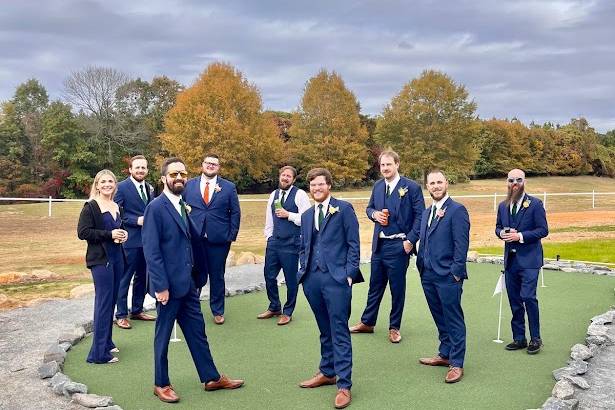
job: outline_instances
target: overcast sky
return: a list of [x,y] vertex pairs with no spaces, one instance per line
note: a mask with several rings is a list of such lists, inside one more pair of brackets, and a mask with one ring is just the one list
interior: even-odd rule
[[189,86],[210,62],[219,61],[230,62],[261,89],[265,109],[292,110],[298,106],[305,82],[321,68],[338,71],[360,101],[363,113],[377,115],[403,85],[427,69],[441,70],[466,87],[478,106],[478,114],[483,118],[518,118],[524,121],[567,123],[572,117],[584,116],[600,133],[615,128],[615,0],[508,1],[482,0],[359,1],[317,0],[305,1],[227,0],[216,2],[199,1],[73,0],[18,1],[4,0],[0,8],[0,100],[10,99],[17,85],[30,78],[37,78],[47,89],[52,99],[61,98],[63,81],[69,73],[90,65],[110,66],[149,81],[153,76],[166,75]]

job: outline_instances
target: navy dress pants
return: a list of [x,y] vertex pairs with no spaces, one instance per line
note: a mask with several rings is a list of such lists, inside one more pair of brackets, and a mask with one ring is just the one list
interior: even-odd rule
[[210,308],[213,315],[224,315],[225,301],[225,274],[226,260],[229,253],[231,244],[230,242],[219,244],[210,242],[204,238],[204,243],[207,253],[208,280],[210,287]]
[[279,294],[277,281],[277,277],[281,268],[284,274],[286,285],[286,302],[284,305],[282,313],[288,316],[292,316],[296,303],[298,288],[297,278],[298,264],[298,251],[295,245],[282,241],[277,240],[271,236],[267,243],[265,258],[264,274],[267,293],[270,303],[268,309],[273,312],[277,312],[282,310]]
[[137,314],[143,312],[143,304],[146,291],[146,265],[142,246],[135,248],[125,248],[126,260],[126,267],[120,281],[118,295],[117,306],[115,315],[117,319],[128,318],[128,313],[127,298],[131,280],[133,282],[131,306],[130,314]]
[[512,313],[511,326],[514,340],[521,341],[526,340],[525,321],[525,314],[527,314],[530,335],[531,339],[540,338],[539,307],[536,292],[539,273],[539,269],[521,269],[513,263],[511,267],[506,269],[505,274],[505,280],[507,293]]

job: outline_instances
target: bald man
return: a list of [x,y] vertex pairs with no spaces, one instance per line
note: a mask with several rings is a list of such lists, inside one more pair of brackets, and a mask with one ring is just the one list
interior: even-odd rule
[[[513,351],[527,348],[527,354],[536,354],[541,350],[542,344],[539,321],[539,309],[536,291],[539,272],[543,264],[543,252],[541,239],[548,235],[548,228],[545,210],[543,204],[538,198],[528,195],[525,191],[525,173],[519,169],[513,169],[508,173],[507,182],[507,199],[499,204],[495,232],[496,236],[505,242],[504,253],[505,279],[508,297],[512,313],[511,325],[513,337],[513,341],[506,346],[506,350]],[[530,341],[528,346],[525,331],[525,319],[526,313],[529,326]]]

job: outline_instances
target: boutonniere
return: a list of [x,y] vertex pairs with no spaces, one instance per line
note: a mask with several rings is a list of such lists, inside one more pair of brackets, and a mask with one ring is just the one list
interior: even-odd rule
[[186,210],[187,214],[190,214],[192,209],[190,205],[186,204],[184,205]]
[[402,187],[398,189],[398,191],[400,198],[404,198],[402,197],[408,192],[408,188],[406,187]]
[[440,219],[444,217],[446,211],[446,207],[444,208],[438,209],[436,212],[437,217]]
[[221,191],[221,188],[219,184],[216,184],[214,190],[217,193]]
[[339,207],[330,206],[329,209],[329,214],[332,215],[338,212],[339,212]]
[[531,201],[527,199],[522,203],[522,205],[524,208],[528,208],[530,205]]

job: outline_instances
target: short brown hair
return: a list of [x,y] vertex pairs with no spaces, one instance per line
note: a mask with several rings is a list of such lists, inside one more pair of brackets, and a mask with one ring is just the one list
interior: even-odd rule
[[441,173],[444,177],[447,182],[448,180],[448,178],[445,172],[438,168],[432,168],[434,169],[430,169],[426,176],[426,177],[430,175],[430,174]]
[[392,158],[396,164],[399,164],[400,162],[400,158],[398,154],[394,151],[390,149],[388,149],[381,152],[378,159],[379,163],[380,163],[381,158],[384,156],[388,156]]
[[297,176],[297,171],[293,166],[287,165],[288,166],[283,166],[283,167],[279,169],[279,174],[281,175],[285,170],[289,170],[293,173],[293,177],[296,178]]
[[147,163],[147,160],[145,156],[143,155],[136,155],[131,158],[129,162],[129,167],[132,168],[133,163],[135,160],[142,159],[146,161]]
[[332,176],[330,172],[330,171],[325,168],[314,168],[309,171],[307,175],[307,179],[308,183],[315,179],[317,177],[322,176],[324,177],[327,184],[331,186],[332,184]]
[[166,176],[167,172],[168,166],[173,163],[182,163],[185,167],[185,165],[184,161],[177,157],[171,157],[166,159],[165,159],[161,166],[161,176]]

